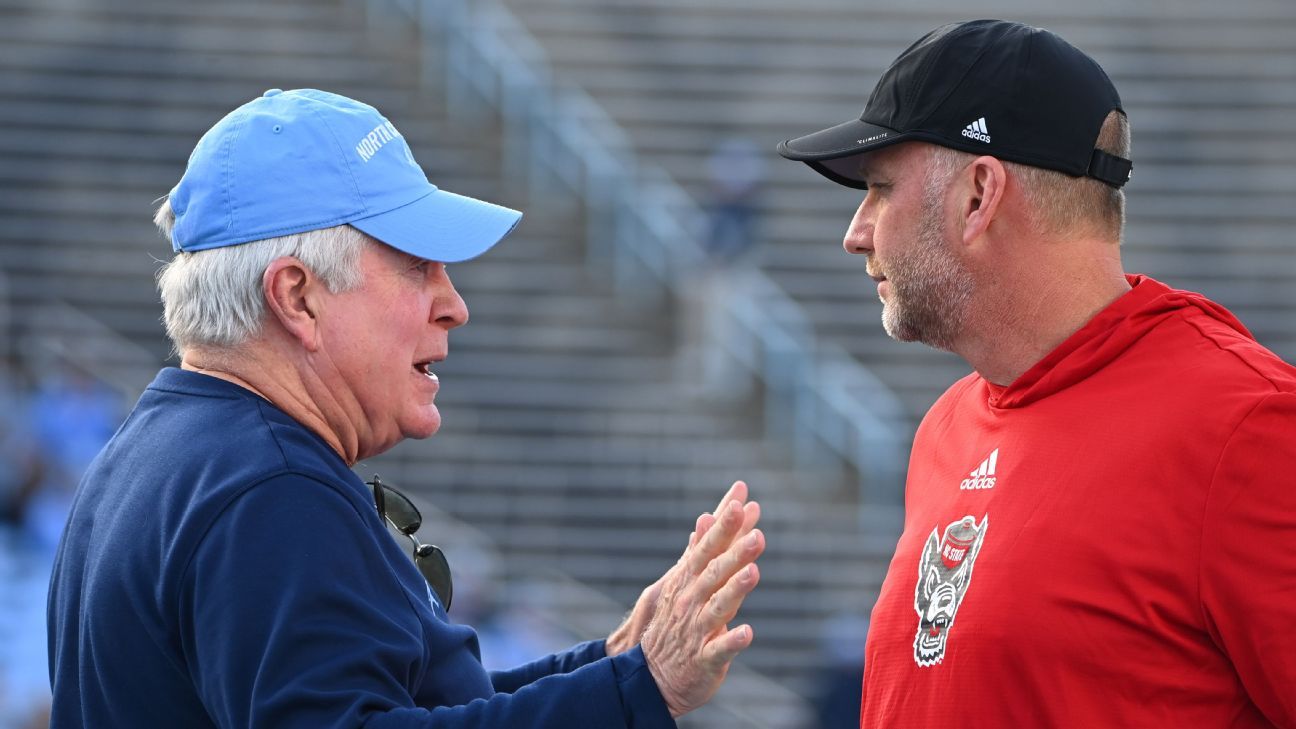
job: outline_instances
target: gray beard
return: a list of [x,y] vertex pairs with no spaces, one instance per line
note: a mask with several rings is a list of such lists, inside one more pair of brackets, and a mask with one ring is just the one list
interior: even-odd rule
[[885,274],[890,283],[891,295],[883,307],[882,322],[886,334],[899,341],[917,341],[939,349],[951,351],[966,322],[968,307],[974,286],[971,274],[955,256],[944,239],[939,213],[939,198],[930,189],[924,199],[924,216],[912,251],[887,262]]

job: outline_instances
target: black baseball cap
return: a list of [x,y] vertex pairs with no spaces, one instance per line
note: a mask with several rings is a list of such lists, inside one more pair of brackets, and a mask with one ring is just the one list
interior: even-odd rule
[[861,117],[778,145],[779,155],[805,163],[836,183],[866,190],[855,156],[904,141],[917,140],[1019,163],[1060,171],[1075,177],[1088,176],[1118,188],[1127,183],[1133,167],[1129,160],[1093,148],[1105,119],[1112,110],[1123,111],[1117,91],[1103,69],[1093,59],[1052,32],[1014,22],[986,19],[949,24],[927,33],[894,60],[874,87]]

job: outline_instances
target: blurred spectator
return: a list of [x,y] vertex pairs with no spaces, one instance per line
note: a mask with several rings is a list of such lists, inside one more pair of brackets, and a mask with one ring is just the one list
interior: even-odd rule
[[538,587],[529,587],[520,583],[506,590],[500,575],[496,558],[486,551],[459,543],[451,556],[455,577],[455,610],[451,617],[456,622],[474,627],[477,632],[483,666],[489,670],[502,670],[527,663],[542,655],[552,653],[571,643],[573,637],[559,634],[543,617],[546,605],[551,602]]
[[48,680],[45,626],[45,602],[51,566],[48,552],[33,545],[20,530],[7,522],[0,526],[0,729],[20,729],[48,726],[50,695]]
[[707,260],[704,266],[687,284],[683,300],[682,330],[685,339],[677,365],[681,382],[699,382],[706,397],[736,397],[745,393],[745,378],[735,377],[721,344],[727,335],[725,305],[731,299],[742,294],[746,257],[758,237],[759,199],[765,176],[765,157],[756,144],[746,138],[729,138],[720,142],[708,157],[706,167],[708,181],[707,228],[704,244]]
[[29,505],[42,486],[46,470],[41,454],[26,422],[26,399],[24,389],[8,362],[0,365],[0,729],[24,729],[48,723],[49,693],[45,654],[44,607],[49,568],[47,552],[39,548],[25,528]]
[[48,466],[43,485],[33,496],[27,507],[26,530],[52,553],[56,549],[67,515],[73,493],[85,469],[110,438],[124,415],[124,404],[118,394],[98,380],[71,367],[62,367],[40,380],[28,407],[28,419],[34,436]]
[[42,483],[45,469],[26,417],[27,410],[25,388],[17,376],[15,368],[8,362],[0,363],[0,528],[8,529],[21,525],[26,504]]
[[11,363],[0,364],[0,729],[25,729],[48,726],[50,697],[45,624],[46,597],[54,553],[65,521],[70,498],[84,468],[111,435],[122,413],[117,395],[94,380],[65,369],[44,380],[33,392]]
[[854,614],[840,613],[826,622],[821,639],[821,654],[824,666],[816,682],[815,714],[817,721],[814,729],[855,729],[859,726],[864,664],[863,648],[868,628],[868,621]]
[[41,379],[31,399],[30,414],[33,433],[58,466],[65,470],[64,477],[74,475],[78,477],[114,432],[123,414],[123,404],[117,393],[98,380],[72,367],[62,367]]
[[727,265],[744,256],[755,241],[759,206],[759,197],[765,174],[765,154],[751,140],[743,138],[730,138],[722,141],[709,156],[706,163],[710,197],[708,206],[709,234],[706,242],[707,252],[715,267]]

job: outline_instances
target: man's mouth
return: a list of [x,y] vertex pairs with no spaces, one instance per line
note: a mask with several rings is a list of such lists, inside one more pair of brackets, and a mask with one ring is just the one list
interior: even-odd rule
[[438,379],[437,375],[432,371],[432,366],[436,360],[427,360],[425,361],[417,362],[412,366],[417,372],[434,380]]

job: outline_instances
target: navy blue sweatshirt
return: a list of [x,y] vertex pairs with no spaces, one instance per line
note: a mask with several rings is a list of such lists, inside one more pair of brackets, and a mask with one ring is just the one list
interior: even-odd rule
[[321,439],[253,392],[213,377],[165,368],[146,391],[122,427],[89,469],[78,491],[54,569],[49,600],[50,673],[54,699],[52,727],[375,727],[491,728],[675,727],[639,648],[608,658],[599,640],[509,671],[488,673],[480,663],[476,634],[471,628],[450,623],[410,558],[385,530],[367,487]]

